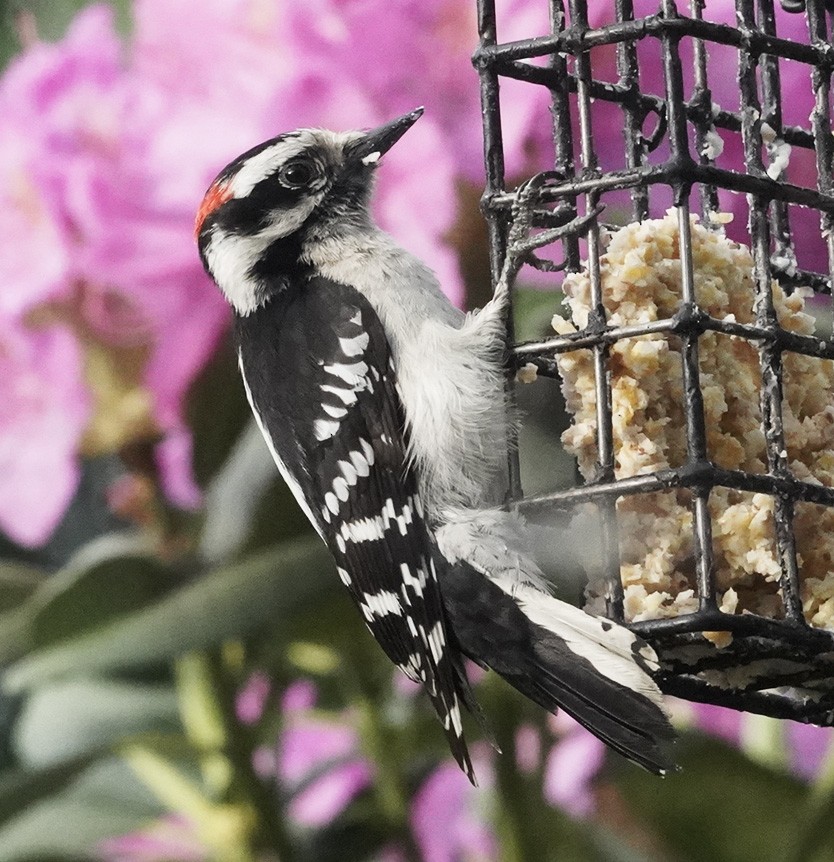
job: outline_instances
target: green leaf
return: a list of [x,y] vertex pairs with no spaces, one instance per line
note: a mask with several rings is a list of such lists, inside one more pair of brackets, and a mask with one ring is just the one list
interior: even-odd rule
[[210,482],[204,499],[204,516],[200,542],[200,556],[212,563],[223,563],[241,556],[241,551],[253,552],[305,533],[313,533],[309,523],[276,468],[260,430],[253,419],[237,440],[223,465]]
[[92,629],[152,601],[170,590],[174,583],[171,571],[150,555],[137,539],[121,534],[111,534],[100,537],[77,552],[66,566],[49,578],[35,578],[30,574],[26,582],[38,581],[22,603],[0,615],[0,665],[12,662],[31,649],[45,646]]
[[35,647],[46,646],[92,629],[147,604],[168,592],[175,583],[172,573],[131,537],[115,534],[98,538],[81,549],[64,568],[46,582],[27,605],[31,612],[31,640]]
[[86,857],[102,839],[134,831],[165,812],[141,784],[127,765],[119,759],[111,758],[92,765],[72,783],[49,798],[29,806],[0,827],[0,862],[22,862],[26,860],[60,859]]
[[187,397],[186,418],[193,435],[193,467],[197,483],[204,487],[226,461],[234,445],[250,418],[251,414],[237,366],[237,355],[232,343],[231,335],[227,334],[223,338],[216,352],[192,385]]
[[83,758],[72,762],[66,762],[58,766],[40,770],[32,770],[17,768],[0,772],[0,825],[4,822],[41,799],[52,796],[63,788],[89,766],[90,762],[89,758]]
[[134,734],[153,732],[166,733],[180,728],[176,698],[172,687],[108,680],[80,679],[46,685],[34,691],[26,701],[15,723],[12,739],[15,753],[22,763],[31,767],[45,767],[61,763],[102,749]]
[[0,613],[8,611],[17,607],[33,593],[43,581],[45,575],[35,567],[22,562],[12,561],[0,561]]
[[336,587],[332,561],[323,544],[316,539],[286,543],[235,565],[219,568],[157,602],[96,630],[27,656],[11,667],[5,675],[5,683],[10,689],[19,691],[55,678],[80,673],[89,674],[139,668],[168,661],[188,650],[211,648],[225,640],[243,637],[266,625],[280,626],[291,620],[301,607],[316,600],[322,592]]
[[556,336],[550,324],[554,314],[560,311],[563,297],[562,291],[540,290],[525,288],[518,288],[514,291],[513,300],[513,318],[516,341],[524,341],[537,340],[546,336]]
[[[676,755],[682,772],[659,779],[625,764],[616,771],[616,783],[635,814],[651,827],[667,846],[688,862],[759,862],[783,858],[794,839],[798,812],[809,791],[802,783],[788,774],[769,769],[750,760],[737,750],[715,740],[688,734],[678,743]],[[834,848],[834,826],[832,822],[825,833],[815,855],[806,861],[829,859]]]

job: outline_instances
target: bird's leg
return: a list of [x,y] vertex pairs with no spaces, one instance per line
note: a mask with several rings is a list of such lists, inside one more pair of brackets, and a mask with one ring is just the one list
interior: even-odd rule
[[557,264],[540,260],[532,254],[537,250],[567,236],[585,233],[604,208],[600,204],[585,215],[576,217],[565,223],[532,235],[536,216],[535,206],[542,196],[542,191],[553,181],[563,182],[564,178],[559,172],[550,171],[537,174],[519,186],[511,210],[511,221],[504,264],[490,304],[503,316],[508,308],[511,288],[522,266],[527,262],[540,270],[553,271],[562,268]]

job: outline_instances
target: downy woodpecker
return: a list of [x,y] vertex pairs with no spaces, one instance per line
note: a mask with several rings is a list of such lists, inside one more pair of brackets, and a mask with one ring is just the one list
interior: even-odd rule
[[370,132],[302,129],[270,139],[233,160],[211,184],[199,209],[195,230],[202,262],[233,308],[241,372],[252,409],[275,461],[303,510],[334,556],[339,575],[385,654],[411,679],[423,683],[443,725],[454,757],[474,782],[461,722],[461,704],[478,713],[463,667],[463,656],[498,673],[547,711],[561,707],[617,751],[657,773],[672,766],[665,745],[673,736],[652,676],[658,661],[650,647],[625,628],[552,598],[535,563],[525,555],[521,520],[499,508],[510,418],[502,367],[508,291],[505,284],[482,310],[465,316],[449,303],[432,272],[374,225],[368,211],[374,175],[380,158],[423,113],[420,108]]

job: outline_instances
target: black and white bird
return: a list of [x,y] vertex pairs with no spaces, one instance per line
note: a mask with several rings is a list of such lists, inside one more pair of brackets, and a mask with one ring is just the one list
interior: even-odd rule
[[305,513],[334,556],[338,572],[370,630],[390,659],[411,679],[422,682],[443,724],[454,758],[475,781],[461,723],[461,706],[477,710],[463,666],[463,656],[495,671],[547,711],[561,707],[617,751],[655,772],[663,772],[672,765],[666,748],[673,735],[652,672],[658,668],[654,651],[628,630],[554,599],[524,548],[523,526],[515,516],[498,508],[506,463],[508,410],[502,365],[508,292],[505,284],[482,310],[465,316],[449,303],[432,272],[374,225],[367,208],[379,159],[423,113],[421,108],[371,131],[336,132],[305,128],[270,139],[233,160],[210,185],[197,215],[196,232],[202,262],[233,308],[240,367],[251,407],[275,461]]

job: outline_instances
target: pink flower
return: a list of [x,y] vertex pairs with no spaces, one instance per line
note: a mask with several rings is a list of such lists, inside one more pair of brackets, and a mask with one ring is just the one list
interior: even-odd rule
[[304,826],[319,827],[327,824],[340,814],[352,799],[368,787],[373,780],[373,767],[359,752],[359,739],[356,730],[350,724],[327,718],[311,715],[315,692],[310,683],[300,682],[288,688],[283,701],[285,727],[278,744],[277,775],[292,796],[288,809],[291,817]]
[[831,727],[820,727],[792,722],[786,722],[786,729],[787,742],[790,754],[790,766],[797,775],[807,781],[812,781],[817,777],[824,762],[831,755],[834,736]]
[[179,862],[202,862],[208,858],[208,851],[198,842],[193,825],[184,818],[174,815],[160,819],[149,828],[123,836],[102,841],[98,847],[98,857],[104,862],[168,862],[172,860]]
[[[425,862],[456,862],[461,859],[482,862],[498,859],[498,843],[484,812],[478,808],[484,801],[484,789],[474,788],[456,764],[445,761],[427,778],[414,797],[410,816],[412,830]],[[489,762],[482,752],[473,751],[476,769],[480,782],[488,788],[492,778]]]
[[550,804],[560,808],[575,817],[586,817],[593,812],[595,804],[592,788],[593,782],[605,759],[606,749],[603,743],[563,711],[549,719],[550,725],[561,737],[553,747],[546,762],[544,780],[544,797]]
[[0,296],[0,314],[15,316],[60,292],[65,287],[69,263],[68,240],[59,228],[53,200],[37,185],[39,148],[33,147],[21,128],[16,128],[4,123],[0,133],[0,237],[4,238],[5,252],[0,255],[0,282],[3,286]]
[[731,745],[738,746],[741,741],[744,714],[738,711],[710,704],[693,702],[685,704],[693,716],[695,725],[700,729],[707,733],[722,739]]
[[[784,758],[787,767],[803,780],[811,781],[815,779],[830,752],[834,736],[831,728],[808,725],[786,720],[782,725],[783,734]],[[748,714],[712,705],[692,703],[687,705],[693,716],[696,727],[707,733],[718,737],[735,746],[743,746],[749,731],[746,726],[751,718]]]
[[89,417],[90,400],[82,381],[81,357],[74,338],[64,328],[28,329],[0,317],[0,528],[14,540],[25,545],[36,545],[46,540],[59,522],[77,487],[79,470],[76,457],[82,433]]
[[238,692],[236,700],[236,714],[239,721],[248,725],[257,723],[263,715],[266,704],[272,689],[272,683],[268,675],[262,671],[256,671],[251,675],[242,689]]
[[515,743],[516,765],[521,773],[529,775],[535,772],[541,762],[541,738],[538,729],[531,724],[523,724],[518,727],[515,737]]
[[[290,5],[288,26],[297,55],[335,75],[357,82],[381,116],[391,117],[423,104],[442,130],[451,157],[455,159],[457,174],[480,184],[483,176],[483,146],[478,78],[470,60],[478,44],[475,5],[464,0],[399,0],[393,3],[382,0],[316,0],[313,4]],[[530,162],[526,149],[542,124],[547,129],[548,92],[544,89],[508,80],[502,82],[502,106],[505,112],[505,156],[509,173],[520,173]],[[499,0],[500,38],[505,41],[548,33],[546,5],[530,0]]]
[[[159,457],[169,496],[180,505],[193,505],[199,500],[191,478],[190,445],[182,419],[182,400],[192,380],[211,354],[228,317],[222,298],[209,287],[194,252],[191,228],[198,185],[178,197],[166,193],[168,179],[156,158],[172,107],[125,65],[109,7],[93,5],[79,14],[61,43],[35,45],[13,63],[0,83],[0,105],[5,119],[0,142],[5,179],[0,238],[0,272],[6,285],[0,310],[18,314],[47,299],[60,299],[80,323],[105,344],[148,349],[144,383],[153,396],[153,421],[167,436]],[[67,496],[53,498],[65,505]],[[171,163],[171,177],[179,176]]]

